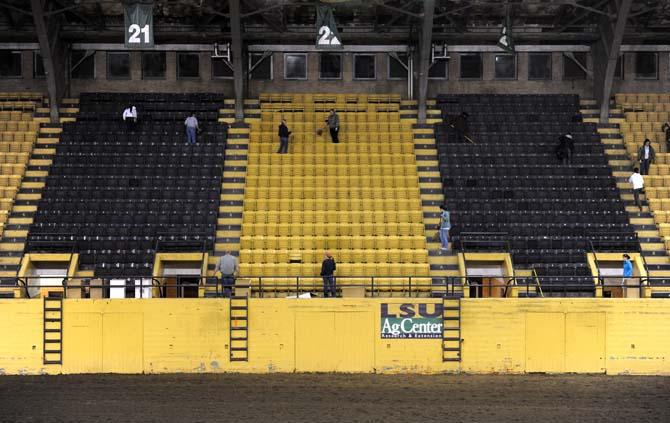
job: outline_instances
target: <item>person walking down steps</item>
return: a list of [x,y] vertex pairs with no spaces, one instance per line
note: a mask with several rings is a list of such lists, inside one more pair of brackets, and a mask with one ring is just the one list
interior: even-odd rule
[[280,154],[284,154],[288,153],[289,137],[291,133],[288,128],[286,124],[286,120],[282,119],[278,130],[278,134],[280,141],[280,145],[278,153]]
[[331,109],[328,117],[326,120],[327,125],[329,129],[331,137],[333,143],[339,143],[339,130],[340,122],[339,117],[334,109]]

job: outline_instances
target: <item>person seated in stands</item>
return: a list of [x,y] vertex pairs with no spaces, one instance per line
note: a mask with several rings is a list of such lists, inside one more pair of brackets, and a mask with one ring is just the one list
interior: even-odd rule
[[337,297],[336,283],[334,275],[334,271],[336,270],[336,264],[331,252],[326,250],[322,266],[320,276],[322,276],[323,282],[324,298],[333,297],[333,298]]
[[650,165],[654,162],[655,158],[655,152],[653,148],[649,139],[645,139],[643,144],[638,151],[638,156],[637,158],[640,163],[640,175],[648,175]]
[[457,138],[460,143],[464,142],[465,138],[469,138],[469,133],[468,120],[469,114],[464,111],[461,114],[453,118],[450,123],[450,126],[456,130],[457,134]]
[[439,236],[441,243],[441,250],[448,250],[449,238],[449,231],[451,227],[449,211],[446,209],[446,205],[442,204],[440,207],[440,223]]
[[123,119],[127,126],[128,131],[134,131],[137,120],[137,110],[135,106],[129,106],[124,110],[123,115]]
[[340,122],[339,117],[334,109],[331,109],[329,115],[325,121],[329,129],[331,137],[333,143],[339,143],[339,126]]
[[220,271],[221,275],[221,280],[224,297],[230,297],[235,282],[235,278],[239,271],[239,266],[237,258],[231,254],[231,252],[227,250],[220,259],[215,268],[215,274]]
[[283,154],[289,153],[288,152],[289,137],[291,133],[288,128],[286,124],[286,120],[282,119],[278,130],[278,134],[280,142],[280,145],[278,153]]
[[572,165],[572,158],[574,151],[574,143],[573,136],[569,133],[568,133],[559,137],[559,144],[556,148],[556,155],[559,160],[564,165]]
[[192,145],[196,144],[196,140],[197,132],[200,130],[197,118],[195,116],[195,112],[192,112],[189,117],[186,118],[185,123],[186,130],[187,136],[187,143]]
[[663,123],[661,130],[665,132],[666,147],[667,147],[666,151],[670,153],[670,121]]

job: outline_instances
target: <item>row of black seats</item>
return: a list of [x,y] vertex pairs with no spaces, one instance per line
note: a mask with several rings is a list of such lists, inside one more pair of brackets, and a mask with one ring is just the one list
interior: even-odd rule
[[[105,108],[104,111],[91,111],[83,112],[78,115],[78,119],[82,122],[97,123],[113,127],[119,124],[125,124],[122,120],[122,113],[125,108],[115,109],[111,109]],[[190,114],[191,110],[185,110],[169,112],[150,112],[138,110],[138,125],[140,126],[156,122],[183,122]],[[201,122],[215,122],[218,118],[219,113],[215,111],[195,111],[197,119]]]
[[130,104],[127,102],[141,103],[159,103],[163,102],[172,103],[180,102],[193,103],[223,103],[225,99],[224,95],[220,93],[157,93],[153,92],[149,93],[125,92],[88,92],[80,94],[80,104],[108,102],[117,102],[120,104]]
[[[118,143],[133,144],[147,143],[168,145],[173,144],[185,144],[185,131],[167,134],[155,134],[139,137],[136,133],[119,131],[106,133],[105,136],[100,137],[93,134],[72,134],[65,143],[95,144],[107,139],[106,144]],[[197,145],[204,144],[215,144],[224,145],[227,141],[227,135],[224,133],[204,131],[199,134],[197,138]],[[187,147],[195,147],[191,145]]]
[[[463,213],[453,212],[452,223],[472,224],[481,223],[515,223],[538,224],[562,224],[583,223],[587,224],[591,222],[593,218],[593,212],[587,211],[562,211],[556,212],[551,210],[543,211],[532,210],[534,211],[514,211],[510,212],[490,211],[489,212],[481,211]],[[628,216],[624,211],[615,212],[597,212],[600,216],[600,222],[605,223],[626,223]]]
[[605,224],[589,223],[567,224],[516,224],[494,223],[489,224],[480,222],[475,224],[454,224],[450,232],[454,239],[458,239],[461,233],[480,232],[492,233],[499,232],[506,232],[511,236],[515,236],[532,238],[558,236],[583,237],[585,233],[620,232],[623,226],[619,223]]
[[616,188],[615,181],[613,176],[606,178],[602,177],[596,178],[585,176],[553,176],[547,175],[525,176],[511,176],[501,175],[491,176],[474,174],[470,176],[454,175],[442,176],[442,180],[445,187],[451,187],[463,190],[463,189],[478,188],[472,190],[474,196],[479,189],[496,187],[503,188],[514,188],[519,187],[528,188],[532,187],[539,188],[558,188],[562,189],[581,188]]
[[207,166],[197,167],[178,164],[173,166],[169,165],[156,165],[149,167],[136,165],[130,166],[80,166],[74,165],[66,166],[55,164],[51,170],[51,175],[56,177],[62,175],[70,176],[81,175],[89,175],[93,176],[102,173],[108,176],[128,176],[137,178],[161,176],[198,177],[213,177],[221,174],[222,170],[221,166]]
[[[552,137],[551,141],[545,142],[511,143],[506,143],[488,142],[484,143],[480,141],[476,144],[472,145],[460,144],[438,144],[438,153],[452,154],[489,155],[507,155],[530,154],[543,154],[549,152],[554,152],[557,145],[557,137]],[[587,154],[595,154],[602,155],[604,151],[604,147],[599,143],[578,143],[574,145],[574,155]]]
[[[31,232],[35,233],[37,239],[44,237],[61,241],[70,241],[74,242],[87,241],[95,242],[112,241],[124,239],[136,241],[142,241],[151,240],[155,241],[168,240],[174,238],[180,239],[185,236],[190,239],[199,239],[204,236],[208,238],[214,236],[217,228],[206,225],[191,225],[188,229],[188,233],[185,235],[186,229],[180,225],[165,225],[159,226],[154,223],[122,224],[66,222],[61,223],[47,222],[36,222],[31,225]],[[102,243],[98,248],[104,249]]]
[[225,151],[225,145],[219,144],[198,144],[189,146],[185,146],[181,144],[167,143],[162,143],[126,142],[122,143],[118,142],[102,143],[95,142],[85,143],[65,143],[61,141],[56,147],[57,155],[102,154],[123,158],[129,158],[133,156],[140,155],[144,157],[151,156],[163,157],[162,155],[177,155],[200,157],[207,156],[224,157]]
[[484,187],[475,193],[459,187],[450,186],[443,189],[444,197],[450,199],[471,199],[475,198],[488,199],[536,198],[572,199],[576,197],[588,200],[605,199],[616,199],[620,196],[618,189],[610,187],[597,188],[585,187],[581,187],[568,189],[564,188],[522,187],[517,187],[512,189],[505,187]]
[[485,104],[527,104],[536,106],[541,104],[552,105],[566,105],[579,106],[579,96],[572,94],[439,94],[437,97],[437,104],[453,102],[458,102],[469,105]]
[[[498,154],[493,155],[465,154],[460,154],[440,153],[440,162],[447,165],[463,163],[467,160],[469,163],[490,166],[507,166],[509,167],[518,166],[519,161],[524,161],[533,165],[556,165],[560,163],[554,151],[542,153],[506,155]],[[587,166],[598,165],[607,165],[607,160],[603,155],[597,154],[575,154],[571,161],[573,165]]]
[[571,211],[590,212],[594,220],[597,216],[597,212],[616,212],[624,209],[620,201],[614,199],[604,200],[606,199],[589,200],[583,199],[570,201],[566,200],[551,198],[501,199],[486,199],[482,198],[472,199],[463,198],[465,199],[447,199],[450,209],[454,211],[462,212],[470,210],[470,212],[481,211],[503,211],[507,212],[520,211]]
[[135,178],[100,175],[78,176],[67,176],[63,175],[58,177],[48,176],[46,180],[49,187],[79,187],[83,188],[87,187],[114,188],[136,188],[169,187],[187,189],[212,188],[217,184],[221,184],[221,176],[217,175],[213,177],[191,177],[187,178],[171,176],[151,177],[143,177]]
[[[611,172],[609,166],[603,165],[584,165],[568,167],[557,164],[553,165],[538,165],[518,163],[514,165],[499,166],[485,165],[478,163],[467,164],[450,164],[442,162],[440,166],[444,177],[456,176],[467,177],[476,177],[480,175],[484,177],[493,177],[502,176],[515,177],[538,176],[555,176],[553,177],[568,176],[611,177]],[[464,161],[468,163],[469,159]],[[465,160],[461,159],[461,163]]]
[[[570,133],[574,136],[576,140],[590,140],[596,143],[600,137],[594,133],[595,125],[580,123],[533,123],[532,122],[501,122],[497,123],[489,122],[475,122],[468,125],[469,131],[478,136],[477,141],[487,142],[485,137],[488,136],[492,137],[490,142],[495,142],[499,139],[503,142],[523,142],[519,140],[524,140],[524,142],[546,140],[550,137],[555,140],[559,135],[566,133]],[[438,139],[443,140],[447,134],[453,133],[453,129],[447,125],[438,125],[435,129],[436,135]]]
[[134,203],[141,201],[158,201],[162,200],[173,201],[185,200],[190,202],[200,200],[219,200],[220,196],[220,189],[209,187],[203,187],[195,189],[184,189],[180,187],[150,188],[145,189],[129,188],[100,188],[86,187],[82,189],[78,189],[74,187],[66,188],[57,187],[49,187],[45,192],[44,201],[60,201],[64,199],[87,201],[106,200],[116,201],[123,200],[130,200]]

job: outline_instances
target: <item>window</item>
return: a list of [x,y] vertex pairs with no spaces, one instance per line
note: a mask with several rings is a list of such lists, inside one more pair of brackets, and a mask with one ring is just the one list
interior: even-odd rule
[[307,54],[285,54],[284,59],[284,79],[307,79]]
[[[225,59],[221,58],[211,58],[211,70],[213,79],[218,79],[222,78],[226,79],[230,79],[234,78],[234,74],[233,70],[226,61]],[[229,63],[232,64],[232,61]]]
[[501,55],[495,55],[494,60],[495,64],[494,68],[495,74],[496,79],[516,79],[516,55],[512,54],[503,54]]
[[552,57],[551,53],[529,53],[528,58],[528,80],[552,80]]
[[[565,80],[581,80],[586,79],[586,72],[582,68],[587,68],[587,56],[586,52],[574,52],[573,54],[574,60],[570,57],[563,55],[563,60],[564,68],[563,70],[564,74],[563,76]],[[576,60],[581,66],[574,62]]]
[[74,79],[94,79],[95,75],[95,51],[73,50],[71,54],[71,77]]
[[408,61],[407,54],[405,53],[398,53],[397,56],[400,60],[398,60],[390,55],[388,55],[388,79],[406,79],[408,71],[405,67]]
[[637,52],[635,55],[635,75],[637,79],[658,79],[658,57],[657,53],[649,52]]
[[624,57],[622,53],[618,58],[617,61],[614,76],[614,78],[623,80],[624,78]]
[[355,54],[354,57],[354,79],[365,80],[376,79],[376,66],[375,55],[369,54]]
[[22,75],[22,56],[20,51],[4,50],[0,50],[0,77],[7,78],[20,78]]
[[448,79],[448,70],[449,60],[437,60],[430,66],[429,71],[429,78],[434,79]]
[[108,79],[130,79],[130,54],[126,52],[111,52],[107,54],[107,73]]
[[479,53],[468,53],[460,55],[460,79],[482,79],[482,55]]
[[165,79],[166,75],[166,52],[155,51],[153,52],[142,52],[142,79]]
[[341,79],[342,75],[342,55],[334,53],[321,53],[319,57],[319,79]]
[[199,53],[177,53],[177,75],[178,79],[188,79],[199,78]]
[[45,73],[43,60],[41,55],[39,52],[35,51],[33,54],[33,78],[38,79],[45,78]]
[[263,58],[263,53],[250,53],[249,58],[249,67],[256,66],[250,74],[250,78],[253,80],[272,80],[273,76],[273,55],[268,55],[270,56]]

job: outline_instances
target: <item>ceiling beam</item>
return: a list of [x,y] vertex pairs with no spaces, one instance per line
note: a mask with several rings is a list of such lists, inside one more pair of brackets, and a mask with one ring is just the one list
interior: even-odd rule
[[[573,25],[592,14],[591,10],[587,10],[573,19],[569,22],[557,30],[559,33],[564,31]],[[611,0],[602,0],[593,6],[595,7],[593,8],[600,8],[606,4]]]
[[32,16],[32,12],[22,9],[10,4],[8,4],[4,2],[0,2],[0,7],[14,11],[23,14],[30,16]]
[[389,5],[381,1],[377,3],[377,6],[402,14],[409,16],[416,19],[419,19],[423,17],[423,13],[416,13],[408,11],[408,10]]

